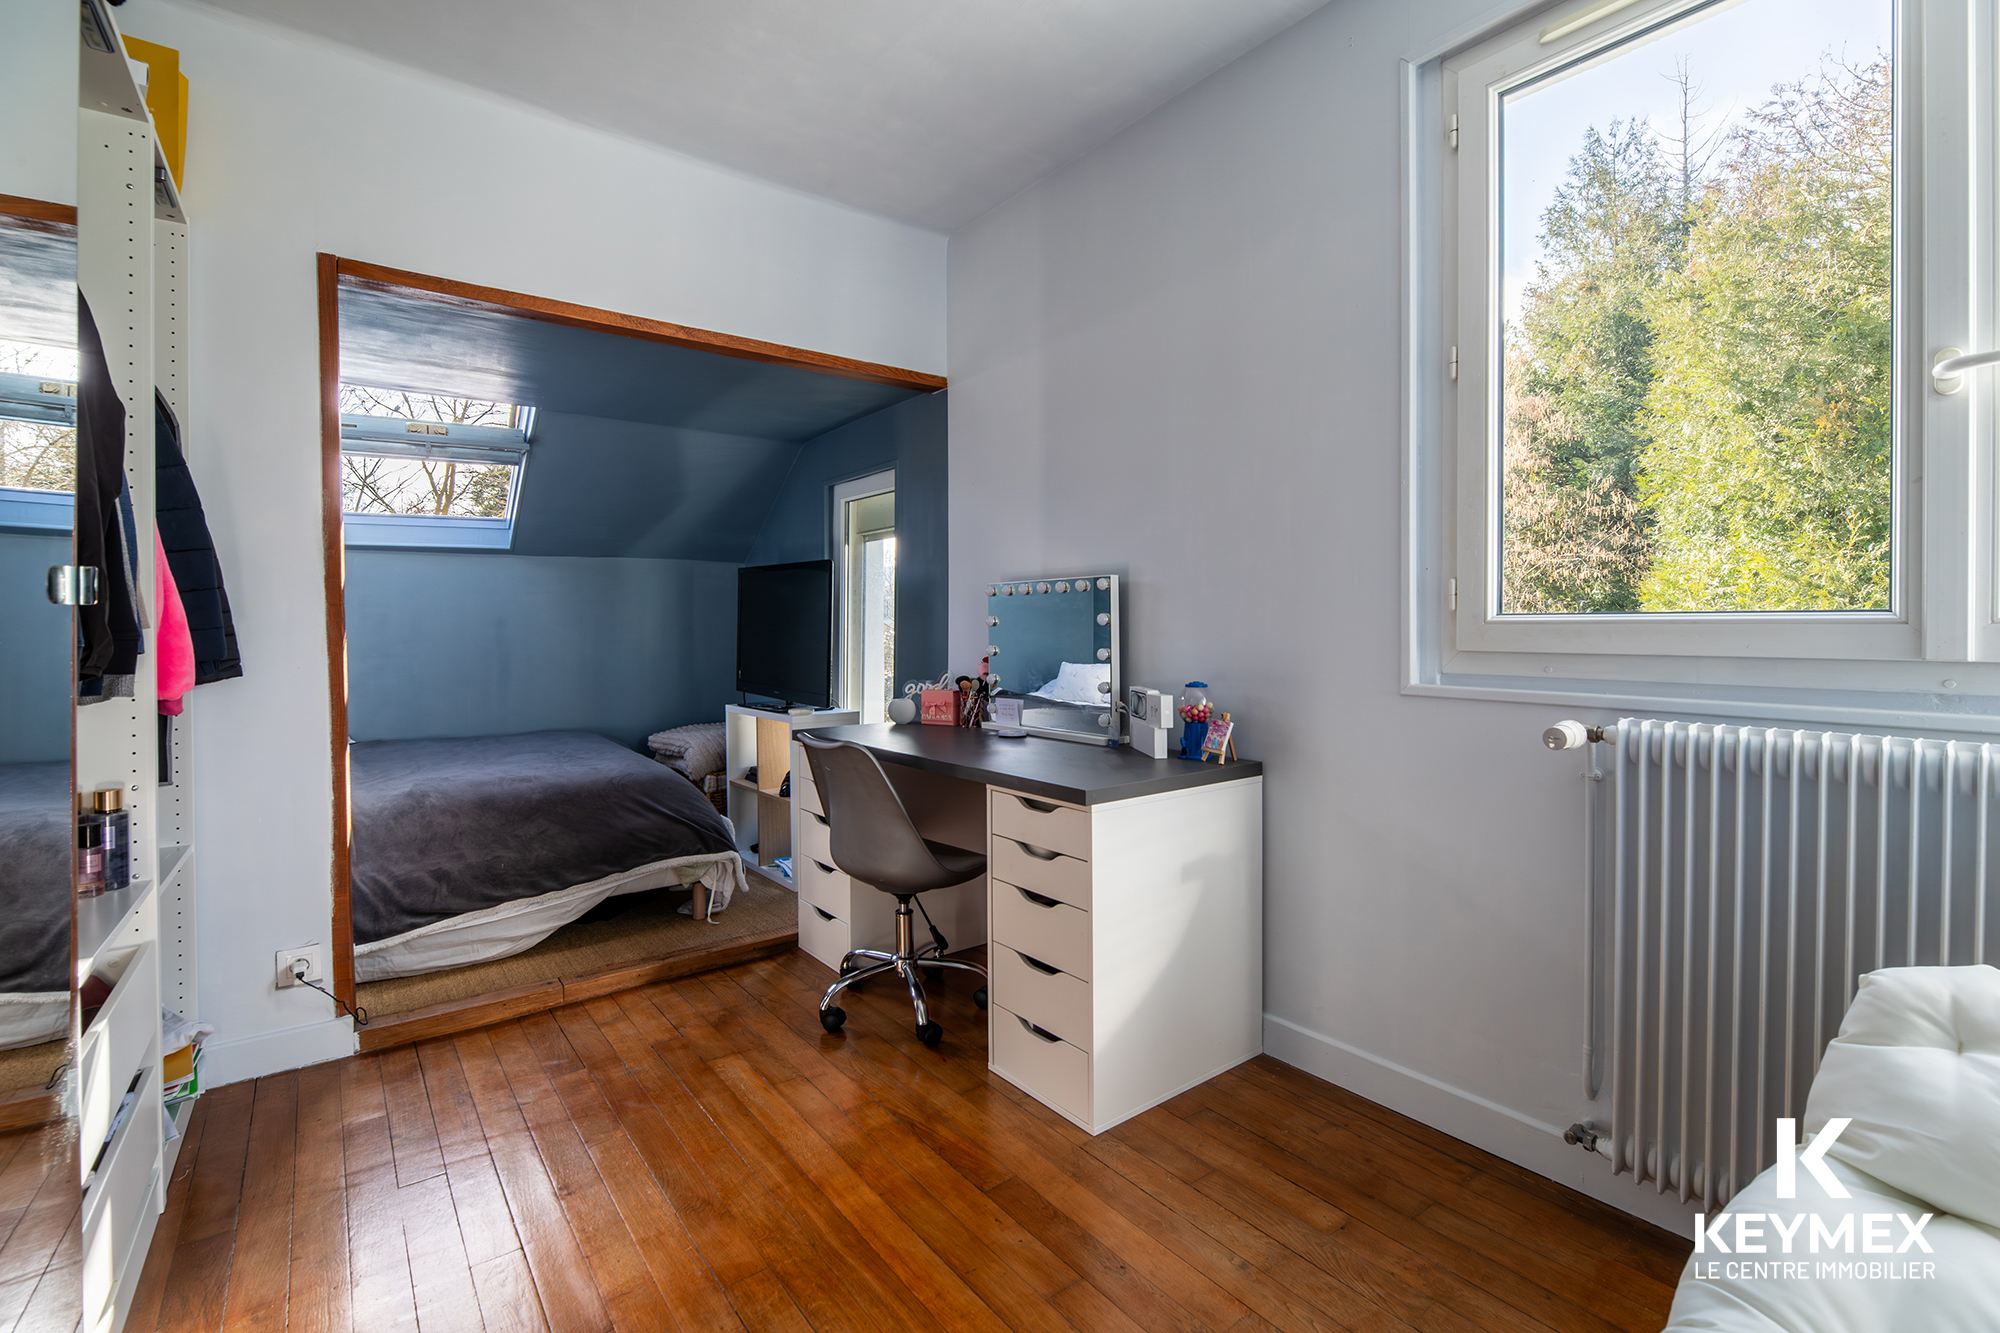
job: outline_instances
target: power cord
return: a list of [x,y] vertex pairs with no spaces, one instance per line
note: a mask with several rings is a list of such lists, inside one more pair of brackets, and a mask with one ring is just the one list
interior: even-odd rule
[[297,983],[313,989],[333,1000],[337,1006],[346,1010],[353,1016],[356,1027],[367,1027],[370,1020],[365,1007],[347,1004],[331,991],[304,976],[305,965],[302,960],[293,963],[292,970]]
[[935,926],[922,902],[920,897],[912,898],[924,918],[940,957],[948,952],[948,941],[939,929]]

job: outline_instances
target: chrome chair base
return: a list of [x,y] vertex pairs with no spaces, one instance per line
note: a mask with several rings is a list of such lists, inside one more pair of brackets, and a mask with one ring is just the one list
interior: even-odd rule
[[[834,1001],[842,991],[864,980],[896,971],[906,983],[914,1007],[917,1037],[926,1045],[936,1045],[942,1036],[942,1028],[931,1020],[919,969],[924,967],[972,972],[981,979],[982,984],[974,993],[975,1003],[982,1009],[987,1008],[987,969],[976,963],[943,957],[936,942],[915,947],[912,906],[909,898],[899,898],[897,912],[897,948],[894,954],[876,950],[852,950],[842,958],[840,977],[824,992],[819,1008],[823,1028],[828,1032],[839,1032],[847,1015]],[[868,966],[857,966],[859,960],[869,960]]]

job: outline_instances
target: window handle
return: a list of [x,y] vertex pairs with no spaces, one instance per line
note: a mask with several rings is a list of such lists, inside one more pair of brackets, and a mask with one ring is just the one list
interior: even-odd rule
[[1964,386],[1964,373],[1976,368],[2000,363],[2000,350],[1967,354],[1957,347],[1947,347],[1938,352],[1934,360],[1932,371],[1935,391],[1943,395],[1957,394]]

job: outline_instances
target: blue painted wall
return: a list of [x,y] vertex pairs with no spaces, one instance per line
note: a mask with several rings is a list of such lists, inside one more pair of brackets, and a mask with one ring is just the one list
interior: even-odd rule
[[832,495],[835,484],[893,467],[897,476],[897,682],[975,668],[977,663],[947,663],[948,461],[946,394],[940,391],[890,407],[806,442],[744,563],[761,564],[832,557],[834,545]]
[[351,736],[359,740],[499,734],[554,728],[584,728],[636,746],[655,729],[719,718],[733,695],[735,564],[703,561],[352,550],[346,554]]
[[794,442],[590,416],[538,412],[518,503],[513,551],[523,555],[624,556],[733,562],[743,561],[773,502],[773,480],[790,469],[803,446]]
[[44,762],[70,757],[69,689],[71,610],[48,603],[46,592],[47,567],[70,562],[70,534],[40,535],[0,532],[0,763]]

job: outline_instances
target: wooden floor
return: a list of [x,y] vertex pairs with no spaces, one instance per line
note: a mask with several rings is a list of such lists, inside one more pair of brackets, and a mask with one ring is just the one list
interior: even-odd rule
[[937,1000],[947,1040],[935,1051],[915,1042],[907,997],[878,982],[850,1001],[845,1036],[822,1035],[813,1008],[826,971],[796,953],[609,996],[476,1031],[224,1088],[198,1103],[128,1328],[174,1330],[478,1329],[1095,1330],[1659,1330],[1688,1247],[1676,1238],[1265,1057],[1093,1140],[986,1071],[983,1017],[955,982]]
[[16,1333],[72,1333],[81,1322],[81,1195],[74,1126],[60,1120],[0,1134],[0,1329]]

